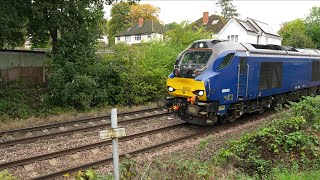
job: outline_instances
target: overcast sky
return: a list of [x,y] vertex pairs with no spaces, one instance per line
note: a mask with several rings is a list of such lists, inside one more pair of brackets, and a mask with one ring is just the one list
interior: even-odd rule
[[[244,18],[249,17],[268,23],[277,31],[279,30],[280,26],[283,22],[290,21],[297,18],[303,18],[308,15],[310,9],[314,6],[320,6],[320,0],[308,0],[300,1],[296,0],[290,1],[278,1],[274,0],[268,1],[250,0],[252,1],[238,0],[234,0],[233,3],[237,8],[237,9],[240,14],[240,19],[246,19]],[[165,24],[173,22],[180,22],[184,20],[193,22],[201,17],[203,12],[209,12],[210,15],[216,13],[220,14],[220,9],[215,5],[217,1],[209,0],[172,0],[174,1],[166,0],[141,0],[140,4],[148,3],[160,8],[161,9],[159,17]],[[109,18],[111,6],[105,6],[105,16]]]

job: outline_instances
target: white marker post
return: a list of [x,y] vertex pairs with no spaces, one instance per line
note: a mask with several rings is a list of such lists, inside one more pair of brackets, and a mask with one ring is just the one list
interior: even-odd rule
[[103,130],[99,132],[100,134],[100,139],[103,140],[108,140],[112,139],[112,149],[114,168],[114,178],[115,180],[119,180],[120,179],[119,166],[119,155],[118,138],[126,136],[125,129],[120,127],[119,129],[117,126],[117,110],[115,107],[111,112],[111,129]]
[[[119,152],[118,141],[118,137],[114,137],[112,140],[112,152],[113,156],[114,170],[114,178],[115,180],[119,180],[120,179],[119,168],[119,155],[118,150]],[[118,124],[117,121],[117,109],[115,108],[113,108],[111,112],[111,128],[114,129],[112,130],[117,129]]]

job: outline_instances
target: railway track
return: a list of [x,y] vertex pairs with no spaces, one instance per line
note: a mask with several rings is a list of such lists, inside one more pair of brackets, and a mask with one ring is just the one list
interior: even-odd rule
[[[2,147],[19,144],[29,142],[35,141],[37,140],[50,138],[58,136],[71,134],[77,132],[83,132],[102,128],[109,127],[111,123],[106,119],[111,117],[108,115],[106,116],[101,116],[97,117],[80,119],[73,121],[52,124],[34,127],[14,130],[3,132],[1,132],[2,136],[0,140],[0,148]],[[160,112],[161,108],[152,108],[154,109],[149,109],[118,114],[120,117],[132,115],[139,116],[132,118],[119,120],[119,124],[122,124],[137,121],[154,118],[164,116],[170,114],[166,112]],[[145,116],[141,116],[138,114],[147,113],[153,112],[154,114],[149,115]],[[47,129],[54,129],[58,128],[60,131],[51,132]],[[86,124],[81,126],[80,127],[79,123]],[[69,126],[69,128],[65,128],[65,126]],[[7,137],[4,141],[3,137]],[[36,131],[39,133],[32,133],[35,132]],[[16,138],[18,137],[24,137],[22,138]],[[12,135],[15,134],[15,136]]]
[[[108,141],[102,141],[95,143],[88,144],[68,149],[66,149],[50,153],[35,156],[27,158],[21,159],[0,164],[0,170],[3,169],[19,166],[37,161],[44,160],[57,157],[60,156],[66,155],[68,154],[95,148],[107,145],[111,145],[112,141],[110,140],[106,140]],[[174,125],[152,130],[134,134],[120,138],[118,139],[121,141],[127,141],[136,138],[149,135],[154,134],[161,132],[166,131],[184,126],[187,123],[179,123]]]
[[[245,123],[252,120],[259,118],[268,116],[272,114],[271,112],[260,115],[256,115],[241,119],[232,123],[221,126],[207,127],[200,127],[195,133],[191,134],[181,137],[169,140],[169,141],[162,142],[158,144],[152,145],[123,154],[120,155],[120,158],[124,158],[127,155],[136,156],[140,154],[158,149],[179,143],[183,142],[187,140],[196,138],[204,136],[208,134],[214,134],[231,128]],[[53,172],[32,178],[38,180],[47,179],[51,179],[56,178],[65,174],[77,172],[77,171],[108,164],[112,162],[112,156],[96,161],[65,169],[55,172]],[[156,133],[165,130],[173,129],[175,126],[179,126],[186,125],[183,123],[167,127],[146,132],[140,133],[131,136],[135,137],[127,137],[120,139],[120,142],[134,138],[143,136],[144,133],[149,134]],[[110,143],[109,141],[104,143]]]

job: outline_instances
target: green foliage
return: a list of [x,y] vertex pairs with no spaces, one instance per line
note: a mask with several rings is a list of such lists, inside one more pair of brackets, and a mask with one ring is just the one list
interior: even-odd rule
[[137,175],[137,173],[136,162],[131,159],[125,159],[121,162],[120,169],[120,179],[124,179],[124,180],[128,179],[132,179],[136,177]]
[[109,42],[111,45],[114,44],[114,37],[116,34],[129,27],[131,22],[130,23],[130,18],[129,18],[131,6],[128,2],[120,2],[113,5],[111,11],[111,15],[110,13],[111,18],[108,22],[108,32]]
[[276,172],[274,172],[273,179],[282,180],[297,180],[295,179],[312,180],[319,179],[320,175],[320,170],[315,170],[300,172],[296,169],[293,169],[288,171],[284,170],[280,170]]
[[78,6],[72,6],[75,5],[71,3],[66,5],[64,9],[68,14],[68,19],[74,23],[70,23],[64,24],[64,28],[63,35],[59,41],[56,50],[53,55],[53,71],[50,75],[48,80],[49,84],[48,84],[50,96],[47,97],[49,104],[61,106],[71,106],[80,109],[85,109],[90,107],[94,100],[95,91],[97,85],[92,74],[96,58],[95,53],[96,50],[95,43],[99,36],[99,25],[102,19],[103,15],[100,5],[87,7],[89,6],[84,1],[83,5],[79,2]]
[[172,30],[174,30],[177,26],[178,28],[179,24],[175,22],[170,23],[165,25],[167,31]]
[[[111,180],[112,178],[112,176],[106,176],[98,175],[94,170],[90,169],[89,170],[83,171],[77,171],[79,172],[75,175],[75,179],[78,180]],[[63,176],[65,177],[69,177],[70,175],[68,174],[66,175]]]
[[3,180],[14,180],[18,179],[15,177],[6,170],[2,170],[1,172],[0,170],[0,179]]
[[0,25],[1,23],[0,30],[0,47],[1,49],[6,48],[12,48],[23,45],[25,39],[24,39],[27,31],[26,29],[27,19],[23,16],[22,16],[24,8],[23,9],[24,2],[21,0],[3,0],[2,2],[1,0],[0,13]]
[[5,117],[19,118],[19,119],[28,117],[29,116],[35,112],[34,108],[36,105],[36,100],[26,91],[24,89],[19,83],[14,83],[12,84],[7,86],[1,85],[0,88],[0,115],[1,119],[6,119]]
[[219,151],[219,155],[213,159],[216,162],[224,164],[229,163],[251,175],[257,174],[261,177],[266,176],[276,167],[286,167],[288,168],[297,165],[306,168],[312,166],[318,162],[319,152],[319,142],[317,138],[314,134],[309,132],[310,125],[319,123],[319,110],[320,102],[319,97],[314,98],[308,97],[298,103],[293,103],[292,109],[293,115],[288,117],[285,116],[280,119],[273,120],[272,123],[254,133],[248,134],[239,139],[230,142],[228,148],[225,148]]
[[210,179],[208,178],[212,176],[210,169],[210,165],[206,162],[202,162],[197,160],[184,160],[176,159],[171,161],[163,162],[156,162],[156,166],[160,166],[161,171],[159,172],[163,174],[153,174],[155,177],[163,179]]
[[307,34],[307,27],[303,19],[296,19],[295,20],[288,22],[284,23],[278,33],[280,34],[283,39],[282,41],[283,45],[295,47],[300,48],[315,48],[315,45],[312,40]]
[[292,105],[292,110],[295,116],[303,116],[307,121],[308,122],[314,125],[320,125],[320,97],[318,96],[314,97],[303,97],[305,98],[301,101],[297,103],[291,103]]
[[172,68],[175,58],[180,51],[177,47],[173,47],[161,42],[155,42],[148,44],[143,44],[139,46],[128,46],[124,44],[118,44],[113,47],[115,54],[104,56],[104,61],[108,62],[118,68],[116,70],[120,78],[116,82],[120,83],[113,88],[116,89],[114,96],[114,103],[125,105],[141,104],[148,101],[153,100],[163,95],[165,88],[165,81]]
[[221,8],[222,12],[221,13],[224,18],[228,20],[234,18],[238,17],[239,15],[239,14],[236,9],[236,7],[232,4],[231,0],[219,0],[216,4],[217,6]]
[[189,23],[185,21],[176,26],[175,24],[175,28],[171,30],[169,30],[166,34],[168,38],[168,42],[172,44],[172,46],[177,46],[181,48],[182,49],[186,48],[189,45],[196,40],[202,39],[206,39],[210,38],[210,34],[204,30],[205,29],[200,28],[196,30],[193,28],[197,28],[195,27],[193,27],[192,24]]
[[310,14],[308,15],[306,19],[307,31],[308,36],[312,39],[312,41],[316,43],[316,47],[319,48],[320,48],[320,35],[319,37],[320,31],[320,7],[312,7],[311,11],[310,9]]

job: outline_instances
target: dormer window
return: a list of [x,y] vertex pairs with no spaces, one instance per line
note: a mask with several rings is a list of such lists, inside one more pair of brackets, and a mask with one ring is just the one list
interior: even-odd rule
[[212,23],[212,25],[214,25],[218,23],[220,21],[218,20],[213,20]]

